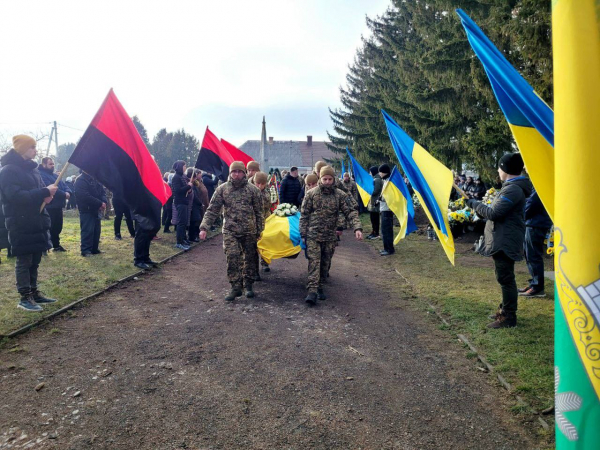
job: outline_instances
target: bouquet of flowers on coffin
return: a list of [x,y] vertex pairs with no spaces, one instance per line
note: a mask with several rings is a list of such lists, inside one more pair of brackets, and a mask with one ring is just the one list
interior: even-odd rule
[[281,217],[292,216],[297,213],[298,213],[298,209],[296,206],[289,203],[283,203],[278,205],[274,212],[277,216]]
[[277,206],[273,214],[266,219],[264,230],[257,244],[259,253],[269,265],[273,259],[286,258],[295,258],[305,247],[300,236],[300,213],[295,205],[284,203]]

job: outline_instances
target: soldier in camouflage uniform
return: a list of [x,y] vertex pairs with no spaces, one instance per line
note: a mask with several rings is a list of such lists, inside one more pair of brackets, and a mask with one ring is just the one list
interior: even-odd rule
[[[352,203],[352,207],[358,211],[359,207],[358,190],[355,182],[350,178],[350,174],[346,171],[343,175],[342,183],[345,187],[349,195],[347,196]],[[346,228],[349,229],[351,228],[351,222],[347,220],[346,223]]]
[[300,229],[301,236],[307,247],[307,256],[309,261],[308,270],[308,277],[306,302],[313,306],[317,299],[322,300],[326,299],[323,286],[336,246],[336,238],[341,232],[339,225],[339,213],[343,214],[347,219],[352,221],[354,231],[357,239],[362,241],[362,230],[357,211],[349,205],[346,193],[334,187],[335,172],[329,165],[320,169],[320,178],[318,186],[306,192],[301,208]]
[[249,161],[246,166],[247,172],[247,176],[248,180],[252,185],[256,185],[254,177],[255,174],[260,171],[260,164],[256,161]]
[[[341,190],[346,193],[349,193],[346,186],[342,183],[342,181],[337,178],[334,173],[334,184],[336,188]],[[313,173],[319,177],[320,179],[320,172],[323,167],[328,166],[324,161],[317,161],[315,164],[315,169]]]
[[[263,172],[257,172],[254,176],[255,186],[260,190],[263,203],[263,213],[265,221],[271,214],[271,198],[270,191],[266,189],[268,180],[268,175]],[[270,268],[268,263],[259,255],[260,264],[263,268],[263,272],[270,272]],[[257,274],[259,273],[258,268],[258,259],[257,262]],[[260,279],[260,275],[258,275],[257,280],[258,282]]]
[[246,168],[242,162],[236,161],[231,164],[229,180],[221,185],[216,189],[200,226],[200,239],[205,240],[207,232],[223,211],[223,242],[227,263],[227,273],[232,289],[225,299],[231,301],[242,295],[242,283],[246,290],[246,298],[254,298],[253,285],[256,276],[257,264],[257,253],[256,244],[264,227],[263,200],[259,189],[249,183],[246,177]]

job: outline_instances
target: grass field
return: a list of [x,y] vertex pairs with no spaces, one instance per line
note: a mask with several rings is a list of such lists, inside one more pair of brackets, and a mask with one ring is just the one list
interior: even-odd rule
[[[4,335],[40,318],[75,300],[93,293],[120,279],[139,271],[133,264],[133,239],[129,237],[124,221],[121,230],[123,241],[114,241],[113,220],[102,220],[102,231],[100,249],[106,253],[86,258],[80,257],[80,237],[79,218],[68,211],[61,237],[61,244],[69,251],[65,253],[50,253],[43,257],[39,272],[40,288],[46,295],[59,300],[56,304],[44,306],[44,312],[38,313],[26,312],[15,307],[20,299],[15,287],[14,258],[7,259],[5,250],[1,253],[2,259],[0,266],[0,335]],[[162,239],[154,241],[151,246],[151,256],[153,260],[159,261],[178,252],[174,247],[175,234],[158,233]]]
[[[528,403],[539,411],[553,405],[554,399],[553,327],[554,319],[553,282],[546,279],[547,298],[519,299],[518,326],[512,329],[491,330],[486,328],[486,324],[492,321],[487,316],[495,311],[501,301],[500,289],[495,279],[492,260],[476,254],[471,250],[472,242],[457,241],[456,264],[452,267],[438,241],[428,241],[424,235],[411,234],[399,243],[394,256],[381,258],[382,268],[388,271],[391,282],[412,301],[414,306],[425,311],[430,310],[429,304],[433,305],[450,324],[450,328],[440,324],[440,328],[446,328],[449,333],[466,335],[479,351]],[[516,268],[518,287],[527,285],[528,274],[525,263],[521,261]],[[370,232],[371,228],[367,215],[362,218],[366,232]],[[379,241],[368,241],[379,247],[383,246]],[[474,358],[469,349],[465,346],[467,355]],[[439,319],[432,314],[432,319],[439,323]],[[515,404],[515,413],[521,409]],[[551,421],[552,415],[545,419]]]

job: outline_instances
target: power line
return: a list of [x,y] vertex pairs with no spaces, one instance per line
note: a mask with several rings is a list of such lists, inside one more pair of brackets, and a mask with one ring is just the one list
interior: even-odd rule
[[58,123],[58,125],[75,130],[85,132],[85,130],[70,126],[60,123]]

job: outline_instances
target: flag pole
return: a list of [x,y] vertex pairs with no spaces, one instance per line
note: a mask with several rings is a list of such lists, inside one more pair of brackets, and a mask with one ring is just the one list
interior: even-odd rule
[[[57,187],[59,183],[63,177],[66,172],[66,171],[70,165],[70,162],[66,162],[58,176],[56,180],[53,184]],[[41,214],[45,206],[45,202],[43,202],[40,208],[40,212]]]
[[453,186],[456,190],[463,198],[468,199],[470,199],[469,198],[464,191],[460,188],[454,183],[453,182]]

